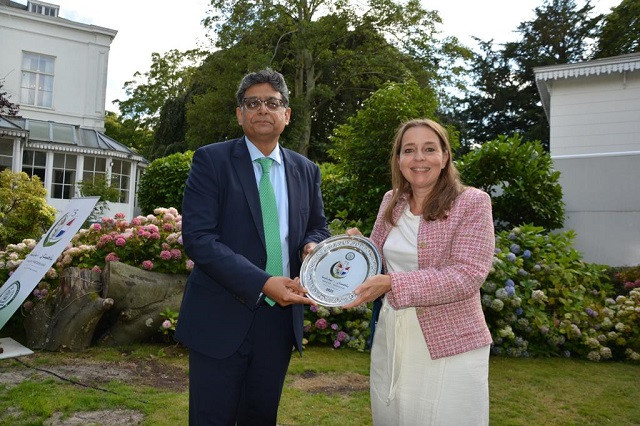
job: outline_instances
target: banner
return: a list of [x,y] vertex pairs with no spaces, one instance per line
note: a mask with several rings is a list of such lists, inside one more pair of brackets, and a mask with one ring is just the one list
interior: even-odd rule
[[57,219],[31,252],[22,262],[0,289],[0,330],[32,292],[49,269],[54,263],[90,214],[100,197],[84,197],[71,199],[66,209]]

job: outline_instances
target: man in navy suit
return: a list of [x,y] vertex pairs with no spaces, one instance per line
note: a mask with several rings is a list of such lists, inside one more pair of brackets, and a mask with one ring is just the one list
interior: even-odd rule
[[[281,392],[293,347],[302,351],[303,304],[313,304],[300,285],[298,277],[302,259],[319,242],[329,237],[320,190],[320,171],[315,164],[299,154],[279,146],[278,139],[291,117],[287,87],[282,75],[270,69],[245,75],[238,89],[236,116],[245,136],[241,138],[207,145],[196,150],[184,193],[182,234],[186,253],[196,264],[187,281],[175,337],[190,349],[189,367],[190,385],[189,419],[191,425],[275,425]],[[263,168],[254,160],[269,156],[274,161],[269,174],[276,197],[282,254],[283,276],[272,276],[265,271],[267,256],[258,186]]]

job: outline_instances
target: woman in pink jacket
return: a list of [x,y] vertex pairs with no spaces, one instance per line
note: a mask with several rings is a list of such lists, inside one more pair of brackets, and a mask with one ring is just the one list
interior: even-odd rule
[[[446,130],[431,119],[410,120],[400,126],[395,139],[391,158],[392,188],[384,197],[370,238],[382,253],[386,273],[371,277],[356,289],[357,299],[348,308],[384,297],[372,345],[370,375],[372,412],[374,425],[472,425],[489,424],[488,363],[491,338],[481,307],[480,288],[490,270],[494,249],[494,233],[490,198],[486,193],[462,184],[451,158],[451,151]],[[354,227],[346,232],[352,236],[361,233]]]

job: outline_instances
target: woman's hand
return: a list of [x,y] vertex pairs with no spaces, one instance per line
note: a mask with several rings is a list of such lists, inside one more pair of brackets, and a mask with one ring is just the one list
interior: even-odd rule
[[354,292],[357,296],[356,300],[344,306],[345,309],[357,306],[361,304],[373,301],[391,290],[391,279],[389,275],[379,274],[369,278],[354,290]]
[[350,236],[363,236],[363,235],[359,230],[358,228],[354,227],[355,228],[350,228],[346,229],[345,233]]

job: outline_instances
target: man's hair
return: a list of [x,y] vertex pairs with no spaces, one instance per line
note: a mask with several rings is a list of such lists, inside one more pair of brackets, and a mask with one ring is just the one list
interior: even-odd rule
[[239,86],[236,94],[237,98],[238,106],[241,106],[246,90],[250,87],[257,84],[268,83],[277,91],[282,95],[282,99],[286,108],[289,104],[289,92],[284,78],[282,74],[269,68],[267,68],[262,70],[245,75],[242,80]]

